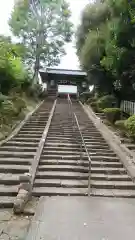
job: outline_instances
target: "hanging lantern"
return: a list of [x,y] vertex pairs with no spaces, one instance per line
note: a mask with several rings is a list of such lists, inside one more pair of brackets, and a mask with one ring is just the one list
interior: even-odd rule
[[51,80],[50,85],[50,86],[54,86],[55,85],[55,81],[53,80]]
[[87,83],[86,82],[82,82],[82,87],[85,88],[87,87]]

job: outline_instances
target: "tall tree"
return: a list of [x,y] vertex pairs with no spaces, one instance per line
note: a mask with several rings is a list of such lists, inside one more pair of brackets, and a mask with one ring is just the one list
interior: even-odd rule
[[135,72],[134,68],[135,64],[135,1],[133,0],[129,1],[125,0],[104,0],[99,3],[96,1],[88,7],[84,10],[82,20],[77,33],[77,51],[80,61],[81,65],[87,70],[88,74],[91,73],[94,84],[99,86],[100,91],[108,88],[108,92],[113,92],[121,98],[135,98],[135,89],[133,89],[133,85],[135,82]]
[[12,32],[26,48],[25,55],[25,60],[30,66],[34,65],[35,73],[38,72],[40,67],[45,67],[59,64],[61,55],[65,54],[64,47],[65,42],[71,41],[72,29],[72,25],[70,21],[71,12],[70,11],[69,6],[65,0],[38,0],[34,1],[24,0],[19,3],[15,5],[11,18],[9,22]]

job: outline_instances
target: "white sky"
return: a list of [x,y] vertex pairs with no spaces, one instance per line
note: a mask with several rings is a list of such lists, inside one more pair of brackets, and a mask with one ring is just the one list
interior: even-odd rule
[[[0,34],[9,35],[10,35],[10,31],[8,25],[8,20],[10,16],[13,7],[14,1],[15,0],[0,0]],[[75,51],[76,51],[74,47],[73,48],[74,43],[71,43],[66,45],[66,50],[67,54],[61,61],[61,63],[59,67],[64,68],[71,69],[75,69],[79,68],[79,65],[77,57]],[[72,21],[75,26],[75,30],[80,20],[80,16],[82,11],[86,4],[87,4],[91,1],[89,0],[68,0],[69,4],[70,2],[70,6],[72,13]]]

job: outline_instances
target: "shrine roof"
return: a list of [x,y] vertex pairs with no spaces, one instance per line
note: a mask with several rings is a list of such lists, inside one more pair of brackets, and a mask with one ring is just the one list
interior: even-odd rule
[[[56,74],[61,75],[73,75],[76,76],[74,75],[79,76],[87,76],[87,73],[81,70],[66,69],[52,68],[46,68],[46,71],[45,69],[44,73],[50,74],[54,74],[58,75]],[[41,75],[43,72],[41,72],[40,70]]]

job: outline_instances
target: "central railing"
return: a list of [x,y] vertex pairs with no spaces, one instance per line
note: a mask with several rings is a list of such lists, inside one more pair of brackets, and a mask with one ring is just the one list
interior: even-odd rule
[[79,142],[80,146],[80,160],[82,160],[83,154],[83,149],[84,149],[87,155],[89,164],[88,173],[88,196],[90,196],[91,190],[91,158],[86,145],[81,129],[79,123],[78,119],[76,115],[73,110],[73,107],[72,102],[70,98],[70,96],[68,93],[68,97],[69,109],[72,119],[73,131],[75,131],[75,135],[76,137],[76,133],[75,129],[76,131],[76,127],[80,136],[80,138],[78,139],[77,137],[77,143],[78,141],[79,140],[80,140]]

